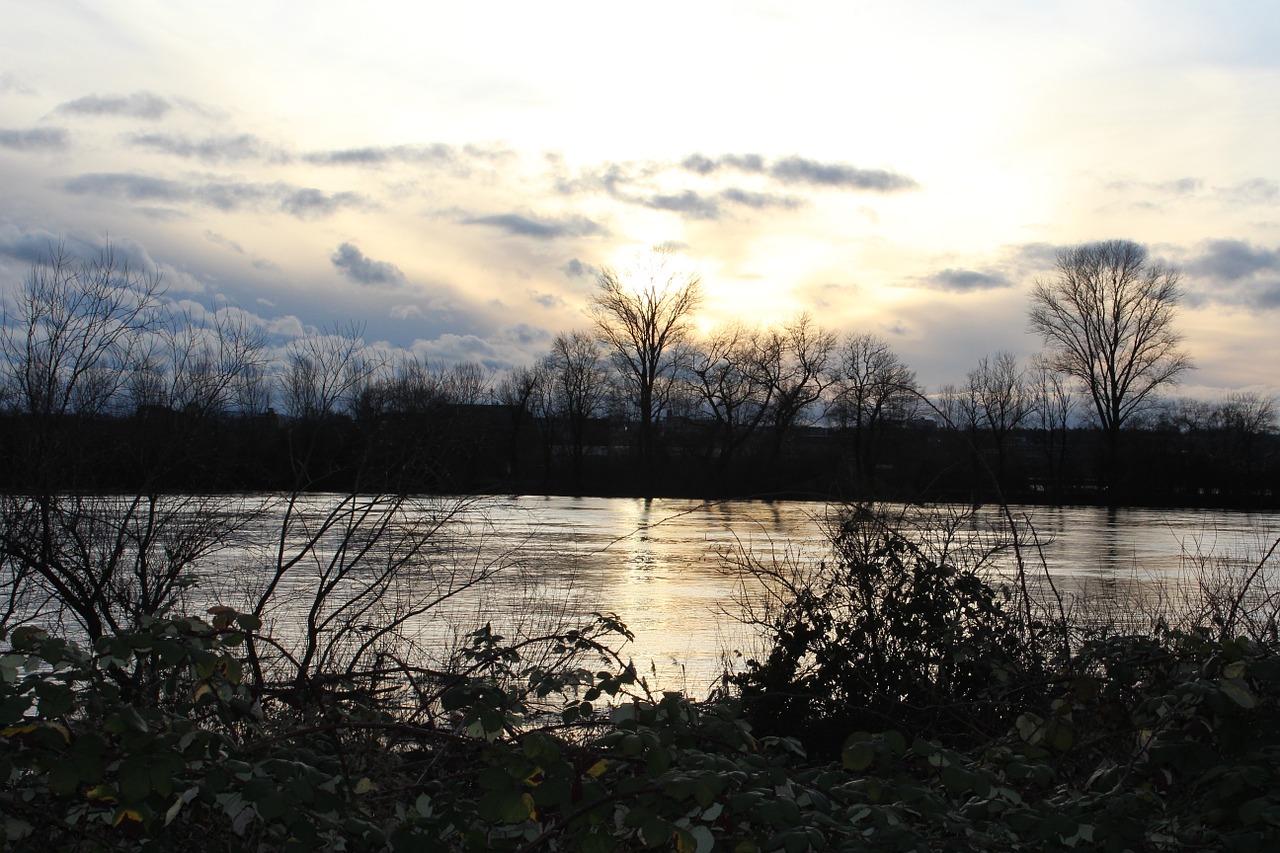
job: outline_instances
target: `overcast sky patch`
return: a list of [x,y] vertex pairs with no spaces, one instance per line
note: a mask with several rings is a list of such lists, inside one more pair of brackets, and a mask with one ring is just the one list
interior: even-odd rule
[[41,150],[58,151],[66,149],[68,142],[68,133],[65,128],[55,127],[48,128],[34,128],[22,130],[16,129],[0,129],[0,148],[23,151]]

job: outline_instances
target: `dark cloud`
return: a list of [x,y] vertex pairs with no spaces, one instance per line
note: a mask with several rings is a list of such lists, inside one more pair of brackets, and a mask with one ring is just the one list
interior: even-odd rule
[[404,281],[404,275],[395,265],[384,261],[377,261],[365,256],[358,247],[350,243],[342,243],[330,258],[332,264],[349,279],[361,285],[398,285]]
[[1280,308],[1280,249],[1255,246],[1245,241],[1224,239],[1207,241],[1201,254],[1194,257],[1185,264],[1185,269],[1193,278],[1188,288],[1188,303],[1194,307],[1215,304],[1248,307],[1265,310]]
[[511,213],[466,218],[460,221],[465,225],[481,225],[495,227],[505,231],[511,235],[529,237],[541,240],[548,240],[569,236],[590,236],[604,233],[604,229],[597,223],[583,217],[570,217],[562,220],[533,218]]
[[933,289],[962,293],[1010,287],[1010,282],[1003,275],[984,273],[970,270],[952,269],[945,269],[925,280],[925,285]]
[[510,342],[520,346],[529,346],[542,343],[551,340],[551,335],[547,330],[522,323],[514,326],[503,328],[499,333],[499,340]]
[[188,186],[175,181],[128,173],[88,173],[67,180],[62,187],[67,191],[76,194],[105,196],[136,200],[186,201],[193,197],[194,191]]
[[677,194],[658,194],[649,196],[640,200],[643,205],[650,208],[675,212],[697,219],[714,219],[720,216],[720,208],[716,199],[707,197],[691,190],[686,190]]
[[548,309],[557,309],[566,306],[565,300],[556,294],[542,293],[530,290],[528,291],[530,299],[536,303]]
[[453,146],[438,143],[430,145],[407,145],[358,148],[312,152],[302,155],[304,162],[320,165],[380,166],[395,163],[450,163],[458,156]]
[[301,219],[323,218],[332,214],[340,209],[363,206],[364,199],[357,193],[347,191],[330,194],[315,188],[285,190],[281,202],[281,208]]
[[132,134],[127,140],[133,145],[176,156],[210,162],[238,161],[263,158],[275,153],[263,141],[249,134],[242,134],[234,136],[213,137],[197,140],[193,140],[183,136],[153,133],[151,134]]
[[359,194],[348,192],[329,193],[313,188],[300,188],[285,183],[265,184],[225,182],[189,183],[130,173],[89,173],[69,179],[62,185],[65,190],[75,194],[111,197],[140,202],[195,203],[226,211],[233,211],[248,207],[274,206],[301,219],[323,218],[343,208],[360,206],[366,202]]
[[59,254],[75,263],[97,263],[108,250],[116,262],[143,273],[155,273],[156,264],[143,247],[131,239],[107,239],[81,235],[58,235],[39,229],[23,229],[11,224],[0,226],[0,254],[26,264],[46,264],[54,256]]
[[10,129],[0,129],[0,148],[24,151],[37,150],[63,150],[67,147],[68,139],[68,131],[64,128],[33,128],[24,130]]
[[681,164],[683,168],[701,175],[707,175],[718,171],[722,168],[747,173],[763,173],[765,169],[765,160],[759,155],[752,154],[740,155],[727,154],[716,158],[710,158],[700,154],[694,154],[684,160]]
[[568,278],[584,278],[595,279],[599,274],[599,269],[595,266],[584,263],[575,257],[564,264],[560,269]]
[[1232,282],[1247,278],[1264,271],[1273,272],[1280,271],[1280,254],[1277,250],[1255,247],[1247,242],[1236,240],[1212,240],[1207,243],[1205,252],[1187,264],[1187,271],[1195,274]]
[[801,184],[812,186],[890,192],[915,189],[918,185],[912,178],[890,171],[862,169],[844,163],[825,163],[797,156],[788,157],[768,163],[761,155],[751,154],[740,155],[728,154],[713,158],[696,153],[682,161],[681,165],[685,170],[704,176],[723,170],[749,174],[765,174],[781,183],[790,185]]
[[918,188],[917,182],[910,178],[890,171],[860,169],[844,164],[823,163],[796,156],[777,161],[769,167],[769,174],[784,184],[806,184],[815,186],[834,187],[882,192],[893,192]]
[[795,198],[767,193],[752,192],[737,188],[729,188],[720,192],[720,198],[727,202],[755,209],[781,208],[792,209],[802,206],[803,202]]
[[111,115],[154,120],[162,118],[172,109],[172,104],[167,100],[148,91],[141,91],[128,95],[88,95],[62,104],[55,108],[55,112],[83,115]]

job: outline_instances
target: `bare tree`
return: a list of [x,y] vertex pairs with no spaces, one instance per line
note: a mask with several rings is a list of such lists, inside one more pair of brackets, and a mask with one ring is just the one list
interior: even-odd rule
[[920,392],[915,373],[907,367],[882,338],[868,332],[849,335],[840,345],[838,366],[834,372],[832,414],[838,427],[850,434],[854,457],[854,467],[860,477],[869,477],[874,468],[877,446],[884,424],[895,421],[901,422],[913,416],[920,399]]
[[498,402],[508,408],[511,418],[509,457],[508,465],[512,475],[518,477],[522,450],[521,442],[526,422],[541,415],[538,405],[543,389],[548,382],[545,366],[541,361],[532,366],[521,366],[513,368],[497,383],[495,392]]
[[286,357],[286,367],[282,378],[284,401],[289,414],[301,420],[319,420],[341,412],[354,410],[360,393],[379,369],[379,360],[370,354],[361,337],[361,328],[354,326],[338,327],[325,334],[307,336],[292,343]]
[[1236,484],[1242,483],[1250,479],[1258,469],[1257,446],[1260,437],[1276,431],[1277,417],[1274,398],[1253,392],[1233,392],[1214,409],[1214,421],[1221,445],[1221,452]]
[[1029,386],[1032,402],[1031,423],[1039,432],[1045,457],[1048,480],[1047,485],[1056,493],[1060,492],[1065,470],[1070,424],[1076,405],[1076,398],[1069,378],[1062,373],[1055,370],[1040,357],[1033,361]]
[[1183,295],[1178,271],[1150,261],[1147,250],[1134,242],[1118,240],[1086,244],[1059,252],[1054,279],[1035,282],[1029,315],[1030,325],[1047,343],[1046,364],[1077,381],[1089,398],[1111,455],[1109,470],[1114,470],[1121,427],[1152,400],[1158,390],[1177,381],[1194,364],[1181,348],[1182,338],[1173,325]]
[[[6,399],[12,407],[17,441],[2,449],[15,484],[0,500],[0,574],[11,597],[6,618],[39,618],[47,624],[70,620],[91,640],[138,624],[176,605],[196,580],[191,571],[197,562],[231,543],[245,516],[241,499],[164,493],[143,465],[134,474],[139,486],[135,493],[93,494],[93,476],[115,460],[89,456],[87,419],[98,432],[110,425],[98,416],[125,408],[134,392],[160,395],[156,402],[208,413],[227,405],[235,373],[257,361],[257,339],[250,328],[231,321],[186,328],[187,316],[167,314],[158,276],[134,273],[107,248],[97,260],[80,263],[55,247],[46,261],[37,263],[5,316],[1,343]],[[168,441],[172,449],[190,445],[179,432]],[[164,456],[166,448],[152,444],[144,449],[154,457]]]
[[700,276],[676,270],[668,254],[657,252],[634,269],[623,273],[606,267],[600,274],[590,308],[600,339],[607,348],[636,408],[638,424],[638,441],[643,474],[647,482],[653,460],[656,422],[665,408],[668,395],[680,365],[679,357],[690,333],[689,319],[700,304],[702,295]]
[[786,439],[821,400],[830,380],[828,369],[836,344],[836,335],[823,329],[807,314],[802,313],[779,328],[770,331],[764,344],[761,365],[764,380],[771,389],[771,403],[768,421],[773,431],[773,445],[769,465],[776,465]]
[[768,412],[773,390],[761,368],[763,336],[758,330],[748,330],[737,324],[731,324],[716,331],[693,350],[691,373],[695,394],[716,424],[716,432],[710,452],[718,475],[725,474],[735,454],[756,432]]
[[1022,424],[1032,412],[1032,398],[1014,354],[1003,350],[991,358],[984,356],[977,367],[968,373],[968,395],[974,408],[975,422],[990,435],[996,452],[996,477],[999,484],[1004,486],[1009,435]]
[[475,361],[462,361],[445,370],[440,371],[440,387],[447,402],[462,405],[476,405],[484,402],[490,397],[493,375],[491,371]]
[[554,392],[554,411],[567,428],[571,452],[574,483],[580,485],[585,444],[586,423],[597,415],[607,393],[607,377],[602,355],[595,340],[586,332],[576,331],[568,335],[558,335],[553,342],[551,351],[545,360],[546,372]]

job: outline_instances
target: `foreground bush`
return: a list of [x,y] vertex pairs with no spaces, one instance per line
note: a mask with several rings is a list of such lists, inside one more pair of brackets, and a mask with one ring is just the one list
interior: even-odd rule
[[[428,684],[424,673],[413,674],[416,704],[357,675],[316,688],[311,697],[251,695],[241,678],[243,638],[257,629],[254,618],[222,610],[211,619],[157,619],[144,630],[100,640],[91,653],[31,628],[15,631],[0,662],[0,812],[10,849],[587,850],[670,849],[688,851],[1007,849],[1267,849],[1280,833],[1280,650],[1248,641],[1218,641],[1197,633],[1113,638],[1089,643],[1018,709],[1008,730],[965,749],[946,737],[909,737],[893,727],[875,734],[848,732],[834,761],[812,760],[794,737],[758,737],[734,700],[695,704],[676,694],[647,697],[629,668],[616,673],[530,665],[532,646],[504,641],[486,629],[472,635],[463,672]],[[618,624],[607,620],[545,638],[552,651],[591,653]]]

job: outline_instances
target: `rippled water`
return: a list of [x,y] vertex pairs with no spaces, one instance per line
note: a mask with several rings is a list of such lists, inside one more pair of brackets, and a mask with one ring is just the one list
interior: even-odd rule
[[[636,636],[624,650],[656,686],[702,694],[717,680],[726,659],[755,649],[754,635],[735,618],[744,586],[731,565],[745,553],[758,561],[822,559],[828,549],[824,522],[833,511],[824,503],[789,502],[654,500],[611,498],[523,497],[468,500],[464,510],[441,528],[437,563],[492,568],[497,575],[418,620],[424,641],[442,643],[457,632],[491,620],[500,631],[598,611],[615,612]],[[1096,609],[1121,608],[1173,598],[1203,569],[1233,572],[1255,565],[1280,533],[1280,516],[1216,511],[1014,507],[1007,516],[996,507],[972,511],[943,507],[924,513],[914,510],[905,525],[924,525],[915,535],[937,539],[942,523],[955,541],[974,542],[983,551],[1009,541],[1009,516],[1016,522],[1024,558],[1033,569],[1046,569],[1060,592],[1078,595]],[[989,568],[997,574],[1013,567],[1013,551],[997,549]],[[264,535],[275,521],[269,513],[262,522]]]

